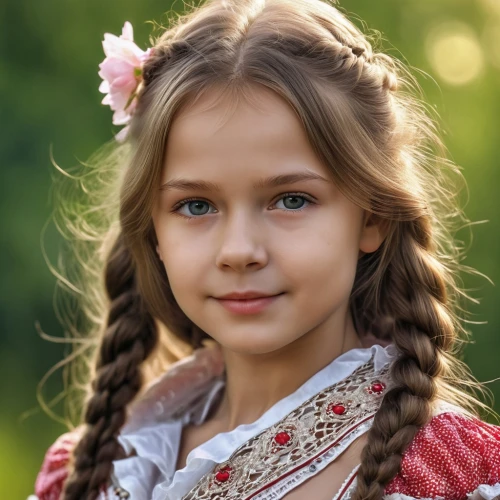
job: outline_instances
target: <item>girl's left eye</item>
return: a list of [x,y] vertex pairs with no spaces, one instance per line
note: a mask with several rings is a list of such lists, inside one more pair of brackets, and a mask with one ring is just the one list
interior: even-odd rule
[[[195,198],[179,201],[171,211],[188,218],[194,218],[198,216],[206,215],[209,211],[209,207],[212,206],[208,201]],[[314,203],[310,197],[302,193],[285,193],[275,203],[277,206],[282,200],[284,208],[278,207],[279,209],[290,212],[297,212],[302,210],[311,203]],[[182,212],[186,206],[188,212]],[[216,209],[210,213],[217,213]]]
[[281,197],[278,201],[278,203],[283,200],[283,204],[285,208],[294,211],[302,210],[307,204],[313,202],[309,198],[303,195],[297,194],[289,193]]

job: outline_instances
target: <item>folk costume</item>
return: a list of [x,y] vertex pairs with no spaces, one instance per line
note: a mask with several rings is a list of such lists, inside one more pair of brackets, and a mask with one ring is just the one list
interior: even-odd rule
[[[278,402],[253,423],[238,426],[232,431],[219,434],[191,451],[184,469],[175,470],[183,426],[188,424],[199,425],[203,422],[222,394],[225,383],[224,365],[220,347],[207,346],[195,351],[193,355],[174,364],[167,373],[154,382],[130,409],[129,418],[118,439],[129,457],[114,461],[113,486],[101,495],[102,499],[159,500],[268,500],[281,498],[331,463],[358,437],[369,430],[384,394],[390,387],[389,368],[396,355],[395,347],[375,345],[369,348],[353,349],[341,355],[315,374],[294,392]],[[500,428],[468,416],[455,406],[441,402],[435,406],[433,417],[418,433],[404,454],[400,471],[385,489],[385,500],[443,499],[448,500],[476,499],[491,500],[500,497]],[[36,495],[28,500],[59,500],[66,475],[70,453],[80,431],[62,435],[49,450],[36,482]],[[356,487],[357,465],[332,500],[348,500]]]

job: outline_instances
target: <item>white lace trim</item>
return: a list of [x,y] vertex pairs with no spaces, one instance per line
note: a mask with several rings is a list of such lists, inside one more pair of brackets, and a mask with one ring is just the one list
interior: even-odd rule
[[481,485],[473,492],[467,495],[469,500],[495,500],[500,499],[500,483],[496,483],[495,485]]
[[[351,472],[344,481],[333,500],[350,500],[351,496],[354,491],[356,483],[356,477],[354,477],[357,473],[359,467],[359,463]],[[349,488],[345,489],[347,484],[349,484]]]
[[[468,494],[467,497],[468,500],[496,500],[500,499],[500,483],[493,485],[481,485],[473,492]],[[397,493],[392,494],[384,496],[382,500],[418,500],[413,497]],[[420,500],[444,500],[444,497],[433,497],[435,498],[417,499]]]

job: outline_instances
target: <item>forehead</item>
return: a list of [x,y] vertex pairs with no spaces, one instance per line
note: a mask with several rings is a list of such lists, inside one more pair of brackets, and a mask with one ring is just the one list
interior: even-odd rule
[[197,96],[190,100],[179,110],[174,119],[171,132],[175,134],[189,134],[191,126],[200,126],[204,127],[197,132],[215,132],[228,125],[233,126],[242,122],[246,123],[254,121],[265,122],[270,120],[283,126],[300,126],[300,122],[293,108],[278,94],[262,85],[254,84],[238,88],[231,88],[215,87],[205,90]]
[[220,89],[211,89],[179,110],[173,120],[168,137],[165,158],[165,166],[172,174],[183,166],[183,170],[194,163],[208,165],[211,161],[230,163],[236,167],[247,161],[255,167],[256,162],[268,163],[277,160],[307,159],[317,161],[302,124],[294,109],[280,96],[271,90],[256,84],[242,92],[225,92]]

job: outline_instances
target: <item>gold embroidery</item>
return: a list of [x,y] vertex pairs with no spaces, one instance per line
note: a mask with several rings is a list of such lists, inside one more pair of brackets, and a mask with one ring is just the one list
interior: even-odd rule
[[371,360],[343,380],[321,391],[298,407],[278,422],[255,436],[235,450],[226,462],[216,465],[212,471],[206,474],[182,500],[197,500],[248,499],[261,492],[286,476],[303,468],[335,446],[364,422],[372,418],[379,407],[387,386],[387,367],[375,376],[373,360]]

